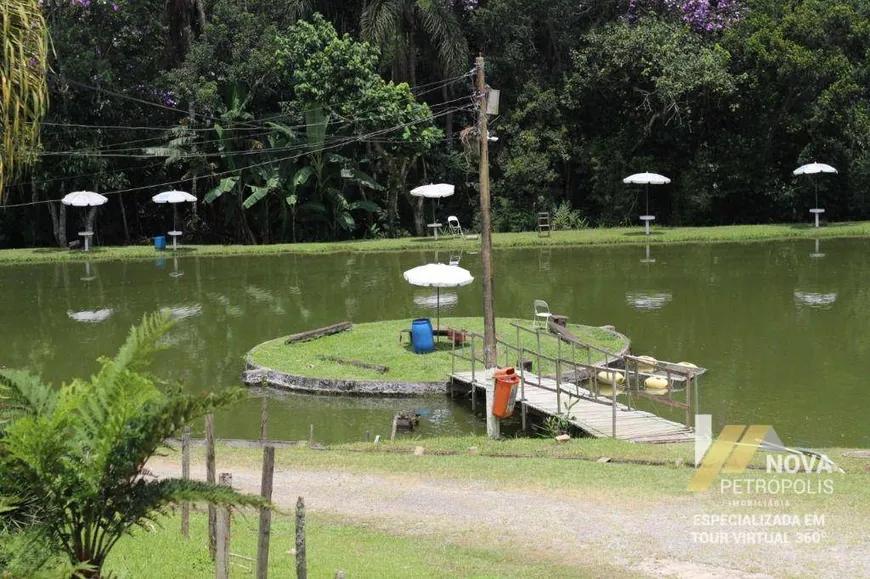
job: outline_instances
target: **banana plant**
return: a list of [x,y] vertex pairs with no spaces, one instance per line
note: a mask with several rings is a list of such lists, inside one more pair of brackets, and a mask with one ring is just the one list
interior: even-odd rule
[[252,120],[252,116],[244,110],[244,103],[239,90],[234,90],[230,100],[230,107],[221,116],[221,122],[213,124],[217,139],[218,156],[223,162],[221,174],[234,173],[229,176],[221,178],[218,182],[204,197],[204,203],[211,204],[231,192],[235,197],[235,203],[227,203],[225,220],[228,224],[237,222],[246,238],[252,243],[258,242],[249,225],[244,209],[244,201],[242,197],[252,176],[244,167],[246,160],[241,159],[240,153],[263,148],[263,144],[260,140],[238,137],[234,129],[237,122]]
[[357,211],[374,212],[379,209],[378,205],[364,198],[356,201],[349,201],[345,194],[345,186],[350,183],[357,184],[364,196],[364,188],[382,190],[381,186],[352,163],[350,159],[335,153],[326,153],[326,133],[329,122],[329,118],[319,106],[307,111],[305,115],[307,138],[311,151],[309,155],[310,165],[314,179],[315,198],[309,206],[321,220],[327,224],[331,238],[336,239],[340,231],[351,232],[357,226],[353,213]]
[[[286,229],[289,214],[292,241],[296,243],[299,220],[315,225],[317,229],[325,228],[326,237],[335,238],[342,233],[352,232],[357,224],[354,214],[359,211],[374,212],[380,210],[377,204],[365,198],[365,190],[382,190],[381,186],[370,176],[357,167],[349,158],[327,151],[327,129],[330,121],[320,108],[308,110],[305,116],[306,128],[304,135],[297,135],[288,127],[275,123],[269,125],[273,130],[269,137],[270,148],[281,150],[298,143],[302,144],[309,152],[299,159],[278,160],[266,170],[260,172],[257,184],[250,183],[246,184],[250,192],[243,204],[246,210],[260,204],[267,208],[271,192],[282,198],[282,238]],[[363,199],[352,201],[347,198],[346,188],[351,185],[357,186]],[[264,209],[264,215],[268,217],[268,209]]]

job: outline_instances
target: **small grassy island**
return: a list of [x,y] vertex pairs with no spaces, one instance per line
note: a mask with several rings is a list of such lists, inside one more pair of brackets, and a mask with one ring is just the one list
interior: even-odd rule
[[[291,389],[312,390],[316,388],[296,384],[296,378],[357,384],[368,382],[444,385],[452,364],[452,342],[446,337],[440,338],[433,353],[422,355],[415,354],[406,335],[400,340],[400,331],[410,329],[411,320],[393,320],[382,322],[355,324],[351,330],[305,342],[288,345],[285,336],[260,344],[248,353],[248,368],[256,371],[283,375],[288,378],[279,384]],[[567,328],[582,341],[616,353],[628,346],[628,339],[612,330],[577,324],[568,324]],[[441,327],[483,334],[483,322],[481,318],[441,318]],[[498,337],[512,344],[516,342],[517,331],[512,322],[531,329],[530,320],[499,319],[495,325]],[[544,355],[555,356],[557,352],[557,341],[545,340],[541,344]],[[355,362],[388,367],[386,372],[335,361],[331,358],[339,358],[347,362]],[[537,345],[534,335],[521,331],[522,346],[532,349]],[[346,386],[336,393],[378,394],[378,391],[354,391],[354,387]],[[456,346],[466,357],[470,357],[470,346],[468,342]],[[457,369],[467,369],[468,362],[457,360]],[[499,352],[499,363],[504,364],[504,353]],[[256,383],[258,379],[249,377],[248,383]],[[604,357],[599,354],[592,361],[598,361]],[[276,380],[266,379],[273,386]]]

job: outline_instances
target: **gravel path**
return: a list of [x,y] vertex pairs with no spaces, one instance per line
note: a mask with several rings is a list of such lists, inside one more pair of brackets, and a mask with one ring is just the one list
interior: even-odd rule
[[[430,535],[470,546],[526,549],[530,556],[588,568],[590,564],[615,564],[640,577],[731,579],[790,576],[835,577],[870,577],[870,543],[866,531],[860,530],[841,541],[829,539],[818,545],[709,545],[698,545],[692,538],[694,516],[711,510],[708,500],[693,496],[619,505],[577,491],[561,493],[542,491],[492,491],[482,482],[464,482],[373,474],[361,474],[330,470],[313,471],[295,470],[275,470],[273,499],[277,505],[292,509],[298,496],[304,496],[308,510],[338,516],[347,521],[370,524],[384,531],[407,535]],[[259,492],[260,471],[233,466],[233,487],[252,493]],[[179,465],[164,458],[153,461],[148,467],[159,477],[179,476]],[[205,479],[204,466],[193,466],[192,477]]]

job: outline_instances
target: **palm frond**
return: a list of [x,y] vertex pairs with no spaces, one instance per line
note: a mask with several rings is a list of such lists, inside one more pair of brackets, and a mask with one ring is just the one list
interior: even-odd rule
[[361,29],[363,39],[379,45],[387,44],[400,29],[402,22],[401,14],[402,0],[373,0],[364,10],[361,20]]
[[35,159],[39,141],[39,123],[48,109],[48,89],[46,80],[48,57],[47,26],[38,0],[6,0],[0,4],[0,28],[2,32],[0,59],[0,201],[7,179],[15,172],[20,161]]
[[468,67],[469,53],[467,42],[456,17],[447,8],[443,3],[437,0],[417,0],[418,14],[424,29],[437,51],[440,63],[444,69],[445,74],[455,74]]

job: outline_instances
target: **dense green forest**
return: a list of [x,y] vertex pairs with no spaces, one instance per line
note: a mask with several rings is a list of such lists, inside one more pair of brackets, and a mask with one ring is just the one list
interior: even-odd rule
[[[479,221],[474,56],[484,54],[488,86],[501,91],[499,114],[490,117],[494,227],[500,231],[532,229],[535,209],[555,209],[561,227],[638,224],[644,190],[621,183],[627,174],[648,171],[669,175],[673,183],[650,190],[651,210],[662,224],[683,225],[808,221],[815,183],[830,220],[870,218],[870,41],[870,4],[860,0],[319,0],[48,0],[40,3],[49,28],[49,111],[40,126],[41,149],[36,160],[7,184],[0,214],[0,246],[65,245],[94,213],[56,202],[68,192],[85,189],[105,193],[111,201],[96,211],[97,241],[106,244],[139,243],[168,229],[172,210],[151,202],[151,195],[173,188],[192,192],[202,201],[182,209],[184,233],[195,241],[260,243],[382,237],[424,233],[433,203],[409,196],[409,189],[427,182],[454,182],[457,194],[439,202],[440,217],[455,213],[468,229]],[[839,175],[793,177],[792,169],[815,160],[838,167]]]

